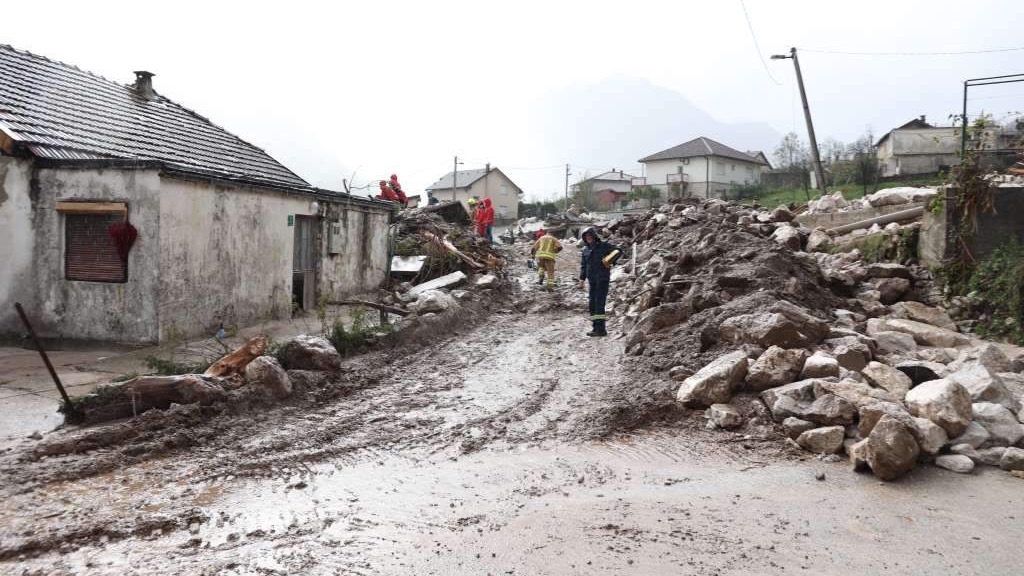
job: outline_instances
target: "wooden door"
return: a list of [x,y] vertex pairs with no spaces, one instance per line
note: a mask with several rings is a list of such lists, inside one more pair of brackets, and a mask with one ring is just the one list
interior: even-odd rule
[[293,300],[302,310],[313,310],[316,306],[316,271],[315,228],[316,218],[308,216],[295,216],[295,231],[293,249]]

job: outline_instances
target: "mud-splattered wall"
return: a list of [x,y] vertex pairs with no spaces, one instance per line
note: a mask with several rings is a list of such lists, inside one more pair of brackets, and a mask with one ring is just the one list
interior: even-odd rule
[[[349,295],[374,289],[381,286],[387,275],[389,213],[384,210],[359,206],[349,206],[342,204],[334,204],[326,206],[320,244],[322,257],[318,277],[320,295],[332,299],[338,299]],[[341,226],[340,253],[328,255],[328,237],[330,223],[335,222]]]
[[[344,239],[340,254],[327,254],[327,233],[321,233],[317,265],[318,297],[336,298],[376,288],[386,277],[388,208],[367,205],[348,199],[331,202],[298,193],[170,176],[155,167],[40,167],[31,160],[0,158],[0,227],[6,239],[0,245],[0,336],[15,336],[23,332],[12,305],[21,300],[32,317],[38,332],[45,337],[140,343],[165,341],[174,336],[213,335],[220,324],[240,327],[289,316],[292,311],[292,277],[295,228],[289,216],[325,214],[342,222]],[[59,201],[123,202],[127,205],[129,221],[138,229],[138,237],[129,254],[127,282],[119,283],[75,281],[65,279],[65,216],[56,209]]]
[[177,333],[186,335],[213,334],[221,321],[227,326],[246,326],[265,320],[287,317],[291,311],[292,259],[295,227],[289,225],[289,215],[315,215],[311,198],[249,187],[227,187],[206,182],[164,178],[161,193],[161,259],[162,273],[159,293],[160,331],[164,339]]
[[[31,215],[26,219],[22,200],[11,198],[20,206],[15,219],[29,223],[30,229],[19,223],[12,231],[12,244],[19,245],[17,258],[25,258],[25,244],[31,247],[28,272],[20,259],[22,271],[11,279],[12,289],[8,294],[18,294],[31,315],[37,332],[45,337],[127,342],[155,342],[157,338],[156,294],[159,272],[159,177],[156,169],[86,169],[37,167],[33,172],[28,191]],[[64,215],[55,208],[58,201],[88,201],[121,202],[127,204],[129,221],[138,229],[138,237],[129,254],[127,281],[122,283],[75,281],[65,279]],[[3,328],[9,334],[20,330],[13,322],[5,321]],[[8,318],[10,304],[4,303],[4,319]]]
[[14,303],[19,301],[28,306],[33,304],[35,291],[32,285],[32,256],[35,237],[32,231],[32,202],[30,197],[31,161],[0,156],[0,239],[0,315],[0,334],[20,334],[23,330],[13,307]]

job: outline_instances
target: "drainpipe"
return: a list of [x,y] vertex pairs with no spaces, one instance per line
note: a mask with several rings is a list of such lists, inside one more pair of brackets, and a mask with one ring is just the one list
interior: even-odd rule
[[706,166],[705,199],[710,198],[710,168],[711,156],[705,156]]

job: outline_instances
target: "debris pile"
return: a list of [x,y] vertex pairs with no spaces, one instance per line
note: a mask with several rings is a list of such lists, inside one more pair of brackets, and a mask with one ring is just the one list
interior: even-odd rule
[[1008,470],[1024,470],[1024,350],[979,340],[963,332],[942,308],[928,305],[933,290],[928,270],[889,262],[864,262],[857,250],[842,254],[808,253],[815,232],[794,225],[788,209],[766,212],[716,200],[681,200],[638,217],[630,216],[605,228],[613,243],[635,243],[632,256],[613,275],[614,313],[621,319],[627,354],[636,362],[672,381],[676,405],[704,411],[712,428],[735,428],[747,422],[754,430],[775,421],[793,446],[833,459],[844,451],[855,468],[869,468],[879,479],[893,480],[925,461],[958,471],[969,471],[975,464],[996,465]]
[[397,258],[416,258],[420,265],[412,268],[401,268],[397,273],[409,275],[409,281],[414,284],[424,282],[459,271],[465,274],[482,273],[500,270],[504,267],[504,257],[489,242],[472,233],[469,227],[469,218],[461,203],[453,201],[423,208],[406,210],[398,214],[395,225],[396,229],[393,254]]
[[846,200],[841,192],[835,192],[810,201],[807,205],[807,214],[813,214],[848,211],[927,202],[938,194],[937,187],[895,187],[879,190],[860,199]]

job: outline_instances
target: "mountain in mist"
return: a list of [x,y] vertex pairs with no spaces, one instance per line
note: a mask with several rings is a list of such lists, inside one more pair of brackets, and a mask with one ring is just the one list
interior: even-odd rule
[[764,150],[768,155],[782,138],[781,134],[765,123],[741,123],[731,124],[719,121],[696,106],[680,93],[654,85],[645,80],[623,76],[613,76],[594,84],[572,86],[551,94],[537,103],[533,116],[540,124],[535,128],[544,135],[544,156],[550,158],[569,158],[595,169],[625,168],[636,167],[639,158],[679,144],[699,136],[704,136],[741,150]]

